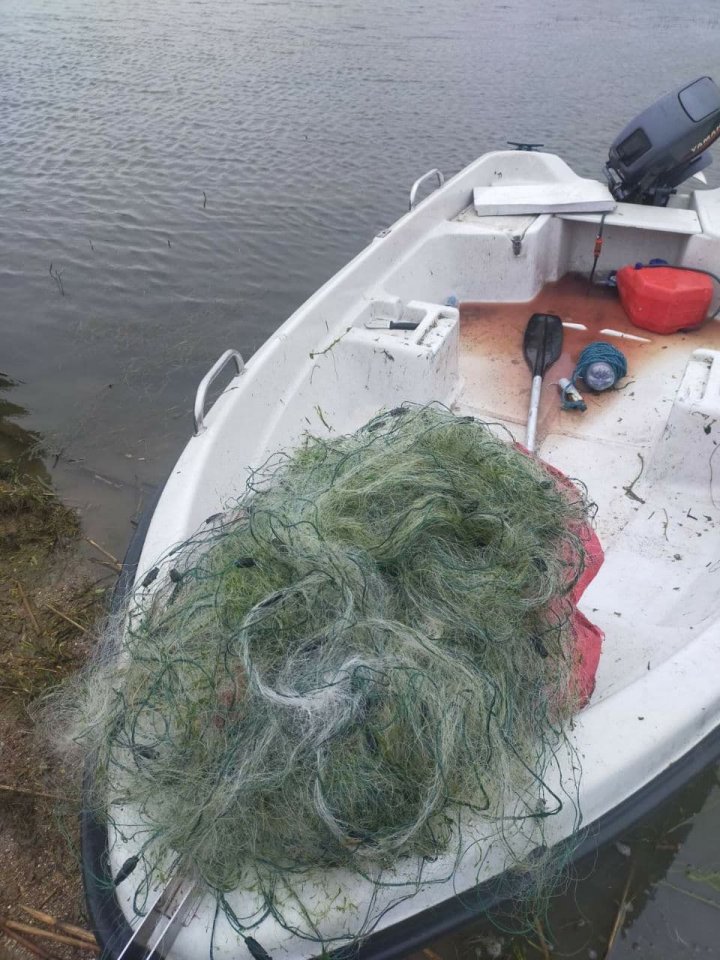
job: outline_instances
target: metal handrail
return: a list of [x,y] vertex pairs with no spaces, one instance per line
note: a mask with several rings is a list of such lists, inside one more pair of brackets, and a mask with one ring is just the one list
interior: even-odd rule
[[416,204],[416,197],[419,187],[427,180],[432,177],[436,177],[438,181],[438,186],[434,189],[437,189],[443,186],[445,182],[445,178],[442,172],[438,168],[433,168],[416,180],[411,189],[409,203],[409,210],[412,210]]
[[203,378],[198,386],[194,406],[194,435],[196,436],[204,430],[205,403],[208,390],[212,383],[230,361],[234,362],[236,367],[236,377],[242,373],[245,365],[241,354],[236,350],[228,348],[220,357]]

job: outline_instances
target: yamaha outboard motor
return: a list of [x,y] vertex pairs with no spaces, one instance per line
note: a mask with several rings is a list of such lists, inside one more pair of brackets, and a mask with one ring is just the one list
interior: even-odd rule
[[606,166],[609,187],[616,200],[660,206],[665,206],[678,185],[711,164],[711,157],[705,151],[720,135],[720,90],[710,77],[704,76],[659,100],[629,123],[612,144]]

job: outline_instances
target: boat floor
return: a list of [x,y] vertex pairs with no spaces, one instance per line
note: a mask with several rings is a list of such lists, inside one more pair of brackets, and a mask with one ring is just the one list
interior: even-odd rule
[[[706,397],[713,351],[720,351],[720,323],[708,321],[696,331],[666,337],[635,328],[628,320],[614,290],[588,286],[586,280],[572,275],[545,285],[533,301],[520,303],[463,303],[460,312],[460,367],[462,386],[456,409],[504,425],[523,443],[531,379],[522,354],[523,331],[533,312],[553,313],[586,329],[565,328],[563,354],[544,379],[538,430],[538,455],[586,485],[590,499],[597,504],[596,527],[607,556],[601,572],[583,597],[583,611],[607,633],[595,697],[600,699],[664,660],[720,615],[720,566],[716,526],[720,518],[720,457],[713,476],[713,458],[720,435],[720,397]],[[561,410],[557,379],[570,376],[581,348],[596,339],[609,340],[621,349],[628,360],[628,375],[618,389],[596,395],[580,387],[588,406],[587,412]],[[605,330],[645,338],[645,342],[603,334]]]

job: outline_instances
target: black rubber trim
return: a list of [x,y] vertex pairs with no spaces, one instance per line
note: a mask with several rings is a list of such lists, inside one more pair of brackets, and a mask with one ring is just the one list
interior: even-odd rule
[[[84,802],[80,820],[82,875],[88,916],[92,930],[103,951],[103,960],[115,960],[132,936],[133,932],[116,900],[108,853],[108,825],[95,817],[90,806]],[[133,585],[138,565],[149,527],[164,485],[157,488],[146,505],[131,538],[111,600],[110,613],[115,614],[119,612]],[[134,943],[122,960],[142,960],[144,951]],[[92,765],[87,764],[84,775],[83,796],[88,795],[93,774]]]
[[[506,877],[492,879],[465,893],[448,899],[424,911],[373,934],[355,948],[336,951],[330,956],[360,960],[395,960],[478,919],[511,898],[512,894]],[[586,828],[584,838],[572,853],[572,863],[594,853],[604,844],[620,835],[664,802],[711,763],[720,759],[720,727],[717,727],[691,750],[618,806]]]
[[[512,891],[507,876],[493,879],[371,935],[355,946],[338,949],[328,955],[338,960],[395,960],[476,920],[512,897]],[[621,834],[663,802],[711,763],[720,759],[720,726],[691,750],[618,806],[586,828],[584,838],[573,852],[573,862],[595,853],[600,846]],[[132,937],[132,931],[116,899],[109,867],[107,825],[97,820],[90,811],[84,809],[81,818],[81,840],[82,868],[88,914],[93,931],[103,950],[103,960],[114,960]],[[159,490],[146,509],[131,540],[113,598],[112,609],[118,610],[132,586],[150,521],[160,495]],[[129,960],[142,960],[143,950],[136,944],[124,955]],[[92,772],[88,770],[85,777],[88,784]]]

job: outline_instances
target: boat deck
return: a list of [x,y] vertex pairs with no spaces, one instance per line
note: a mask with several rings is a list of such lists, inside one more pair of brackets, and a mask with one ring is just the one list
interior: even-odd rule
[[[606,632],[607,639],[598,680],[597,698],[605,695],[671,655],[720,608],[720,564],[717,560],[717,526],[720,519],[720,457],[714,475],[712,459],[720,436],[720,396],[707,396],[720,372],[720,323],[708,321],[700,330],[664,337],[636,328],[628,320],[614,290],[588,286],[587,280],[571,275],[546,285],[532,301],[520,303],[465,303],[461,306],[460,369],[463,384],[457,408],[486,420],[502,422],[521,443],[524,439],[531,379],[522,354],[523,331],[533,312],[553,313],[586,329],[565,328],[563,355],[545,376],[538,429],[538,455],[585,484],[597,508],[596,527],[606,553],[605,565],[583,599],[583,611]],[[615,344],[628,358],[628,375],[617,389],[596,395],[578,385],[588,406],[587,412],[561,410],[557,380],[571,375],[580,349],[599,338]],[[607,329],[626,336],[607,335]]]

